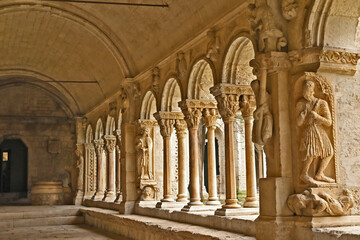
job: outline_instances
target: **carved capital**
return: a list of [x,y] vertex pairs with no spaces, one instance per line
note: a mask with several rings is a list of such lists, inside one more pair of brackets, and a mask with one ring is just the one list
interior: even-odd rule
[[187,128],[187,124],[185,120],[178,119],[177,121],[176,119],[175,125],[176,133],[178,138],[183,137],[186,135]]
[[216,123],[219,117],[219,114],[217,109],[213,108],[207,108],[203,110],[203,115],[205,120],[205,124],[207,128],[216,128]]
[[240,99],[240,109],[244,118],[247,118],[252,117],[254,112],[256,108],[256,103],[255,96],[253,95],[242,95]]
[[96,139],[98,140],[94,140],[95,149],[98,156],[99,156],[103,153],[104,149],[104,141],[101,139]]
[[115,136],[107,135],[108,136],[104,136],[104,138],[106,142],[106,146],[107,150],[109,153],[114,151],[116,144],[116,138]]
[[179,107],[181,108],[184,115],[184,119],[186,120],[187,125],[189,129],[197,129],[200,123],[201,117],[202,119],[202,114],[201,112],[203,108],[199,105],[202,102],[200,101],[187,100],[179,103]]
[[175,120],[173,119],[159,119],[158,121],[160,128],[160,132],[163,137],[170,137],[173,131]]

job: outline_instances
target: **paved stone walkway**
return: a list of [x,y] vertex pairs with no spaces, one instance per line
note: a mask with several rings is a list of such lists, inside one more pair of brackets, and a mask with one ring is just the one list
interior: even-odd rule
[[83,225],[61,225],[57,226],[50,226],[28,227],[23,227],[14,229],[4,230],[0,230],[0,240],[24,240],[47,239],[69,239],[73,240],[77,239],[82,240],[115,240],[126,240],[126,238],[122,238],[116,235],[103,232],[96,229],[92,229],[91,227]]

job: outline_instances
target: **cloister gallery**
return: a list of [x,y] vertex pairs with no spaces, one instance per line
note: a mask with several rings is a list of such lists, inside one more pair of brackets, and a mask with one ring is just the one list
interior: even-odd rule
[[0,239],[80,238],[91,239],[302,239],[360,239],[360,89],[358,63],[360,56],[360,0],[116,0],[0,0],[0,196]]

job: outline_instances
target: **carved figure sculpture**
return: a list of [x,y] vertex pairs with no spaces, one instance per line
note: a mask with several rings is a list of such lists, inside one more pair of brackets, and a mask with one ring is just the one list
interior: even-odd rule
[[280,30],[278,28],[271,9],[267,4],[265,0],[257,0],[255,4],[250,4],[249,7],[250,15],[249,20],[251,24],[252,30],[256,33],[258,42],[258,49],[260,52],[279,51],[287,45],[287,41],[283,34],[284,33]]
[[182,80],[186,78],[187,68],[187,63],[184,54],[184,52],[179,52],[177,55],[176,64],[176,68],[178,77]]
[[136,145],[137,151],[138,171],[138,175],[141,180],[148,180],[153,178],[152,169],[152,159],[153,145],[152,140],[150,136],[149,129],[145,128],[147,129],[142,130],[142,132],[140,136],[138,136],[137,143],[137,147]]
[[220,53],[220,38],[216,36],[216,32],[213,30],[211,30],[207,32],[207,35],[210,40],[207,47],[207,52],[206,57],[210,59],[215,62],[216,61],[218,60]]
[[152,78],[153,84],[152,82],[153,89],[156,91],[154,92],[158,92],[159,90],[160,73],[160,69],[157,67],[155,67],[152,71],[153,75],[152,73]]
[[305,190],[303,193],[290,195],[287,201],[288,206],[292,212],[299,216],[319,216],[330,215],[332,216],[349,214],[349,210],[354,206],[354,200],[352,195],[350,191],[345,188],[342,193],[338,199],[336,199],[329,194],[324,192],[320,192],[317,194],[312,193],[308,190]]
[[82,191],[83,189],[83,166],[84,160],[83,151],[80,145],[77,145],[77,147],[75,151],[75,153],[77,157],[76,165],[77,175],[77,189],[78,191]]
[[309,170],[310,166],[315,159],[320,159],[320,165],[316,172],[315,177],[314,175],[315,180],[331,183],[335,182],[335,180],[324,175],[325,170],[333,156],[333,149],[332,144],[328,136],[325,128],[332,126],[332,119],[328,104],[325,100],[314,97],[315,91],[315,83],[308,80],[304,82],[303,93],[303,98],[298,101],[296,106],[297,118],[297,126],[302,128],[302,135],[300,141],[300,150],[305,152],[304,165],[300,177],[301,180],[306,183],[315,183],[313,178],[309,176]]
[[283,17],[287,20],[291,20],[295,18],[296,18],[298,10],[298,3],[294,0],[282,0],[282,13]]
[[[257,106],[257,107],[253,114],[254,119],[253,138],[253,142],[259,145],[265,145],[272,136],[273,130],[273,118],[272,114],[270,110],[271,102],[271,98],[270,94],[266,91],[265,92],[265,100],[262,105],[259,102],[259,80],[255,80],[251,82],[251,86],[253,90],[255,95]],[[262,129],[260,131],[261,135],[257,136],[256,132],[257,128],[258,128]],[[262,119],[261,123],[260,119]]]
[[149,186],[145,186],[143,189],[141,196],[141,200],[144,201],[154,201],[155,199],[155,191],[153,187]]

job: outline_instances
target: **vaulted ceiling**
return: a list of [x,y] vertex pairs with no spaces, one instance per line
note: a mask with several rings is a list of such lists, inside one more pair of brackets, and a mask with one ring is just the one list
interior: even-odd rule
[[113,94],[119,89],[121,81],[127,77],[132,77],[152,66],[171,53],[174,49],[195,36],[214,22],[245,1],[244,0],[123,0],[118,2],[169,4],[169,8],[153,7],[142,7],[80,3],[71,3],[36,0],[0,0],[0,80],[9,83],[9,79],[16,82],[16,76],[24,82],[24,77],[30,77],[49,90],[56,88],[60,95],[68,101],[74,114],[84,114]]

